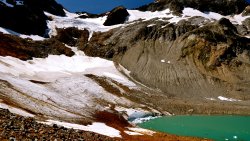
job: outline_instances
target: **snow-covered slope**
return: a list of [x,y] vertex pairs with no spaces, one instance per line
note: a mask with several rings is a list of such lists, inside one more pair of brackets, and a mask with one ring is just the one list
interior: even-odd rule
[[25,39],[29,38],[35,41],[40,41],[45,39],[46,38],[36,35],[26,35],[18,33],[9,29],[4,28],[0,27],[0,32],[5,33],[3,34],[8,34],[17,36],[22,38]]

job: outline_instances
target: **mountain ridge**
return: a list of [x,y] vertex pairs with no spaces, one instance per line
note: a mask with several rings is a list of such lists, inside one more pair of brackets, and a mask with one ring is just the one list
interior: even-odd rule
[[[190,0],[179,0],[177,4],[166,0],[161,0],[146,7],[154,11],[130,10],[120,7],[108,13],[99,15],[89,15],[85,13],[71,13],[59,7],[58,10],[65,12],[65,16],[59,14],[46,12],[40,9],[36,12],[33,8],[17,7],[13,9],[35,12],[22,15],[27,18],[31,15],[32,19],[24,22],[31,24],[38,22],[43,25],[38,29],[39,25],[15,27],[14,22],[21,20],[14,17],[9,18],[1,10],[9,10],[13,7],[0,7],[0,18],[5,17],[0,22],[0,53],[0,108],[6,108],[19,114],[28,115],[44,124],[55,124],[67,127],[96,132],[95,135],[108,133],[109,137],[116,137],[122,140],[158,139],[159,134],[151,131],[144,132],[136,131],[134,125],[138,120],[143,121],[155,117],[164,115],[203,114],[209,115],[216,114],[250,115],[250,64],[250,28],[249,24],[250,18],[248,7],[238,6],[230,10],[222,11],[221,14],[214,12],[204,12],[203,6],[207,1],[200,5],[191,4],[192,7],[180,6],[180,2],[186,3]],[[93,129],[96,124],[108,130],[100,133],[97,128]],[[36,17],[39,13],[46,17],[38,17],[42,21],[37,21],[32,16]],[[163,134],[165,140],[171,140],[172,136]],[[43,36],[46,31],[46,38],[28,35],[33,34]],[[3,23],[7,25],[10,21],[9,29],[5,26],[1,27]],[[104,26],[107,21],[112,24]],[[227,12],[231,15],[221,15]],[[224,5],[231,7],[230,3]],[[165,4],[159,7],[159,3]],[[186,138],[191,141],[194,138]],[[53,3],[49,8],[54,7]],[[8,111],[3,112],[9,115]],[[162,11],[157,11],[158,7]]]

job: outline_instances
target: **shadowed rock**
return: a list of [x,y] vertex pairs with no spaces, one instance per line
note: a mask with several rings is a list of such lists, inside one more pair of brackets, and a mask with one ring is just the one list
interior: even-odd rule
[[47,16],[44,13],[44,11],[60,16],[64,16],[65,14],[61,5],[57,4],[55,0],[24,0],[24,5],[11,7],[8,7],[4,5],[0,5],[0,27],[2,27],[10,29],[19,33],[30,35],[31,34],[36,35],[45,36],[46,34],[47,25],[46,20],[48,20]]
[[108,15],[107,19],[104,23],[105,26],[109,26],[119,24],[121,24],[125,22],[127,18],[128,15],[129,17],[129,14],[126,9],[126,8],[119,6],[121,7],[117,7],[111,11]]

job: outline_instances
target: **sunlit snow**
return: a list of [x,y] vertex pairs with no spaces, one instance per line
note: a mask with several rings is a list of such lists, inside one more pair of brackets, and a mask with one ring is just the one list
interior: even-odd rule
[[76,124],[69,123],[58,121],[52,120],[48,120],[45,122],[40,122],[45,124],[52,125],[54,124],[68,128],[76,129],[81,130],[93,132],[104,135],[112,137],[121,137],[120,133],[121,132],[117,130],[111,127],[110,127],[103,123],[95,122],[91,124],[93,125],[87,125],[87,126]]

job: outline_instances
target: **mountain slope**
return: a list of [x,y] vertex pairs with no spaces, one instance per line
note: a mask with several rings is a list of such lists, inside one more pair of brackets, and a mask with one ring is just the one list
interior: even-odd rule
[[[249,115],[250,111],[250,78],[250,55],[249,22],[250,16],[245,9],[243,1],[224,1],[212,2],[207,9],[203,9],[207,1],[201,2],[195,1],[190,5],[191,1],[179,0],[176,6],[173,2],[161,0],[144,7],[145,11],[121,9],[126,14],[117,25],[104,26],[105,20],[115,20],[115,17],[104,14],[91,18],[87,18],[84,13],[76,14],[65,11],[58,6],[53,6],[54,1],[39,2],[42,6],[35,15],[42,14],[41,23],[46,26],[36,29],[37,25],[19,30],[19,25],[9,24],[14,27],[0,26],[0,38],[0,107],[7,108],[16,113],[31,116],[45,124],[55,124],[89,131],[97,122],[109,129],[109,133],[113,131],[118,134],[108,136],[136,140],[137,136],[130,135],[130,131],[137,135],[142,133],[142,137],[148,138],[148,133],[136,132],[130,128],[138,119],[145,120],[154,116],[174,114],[240,114]],[[4,11],[14,10],[31,11],[38,6],[30,1],[31,5],[22,7],[13,7],[1,2]],[[21,19],[3,19],[0,23],[13,23]],[[228,9],[224,11],[218,11],[217,6],[224,4]],[[34,34],[43,36],[45,31],[49,35],[45,38],[23,34]],[[34,25],[33,20],[24,21]],[[101,133],[95,128],[94,132]],[[153,137],[158,135],[153,132]],[[53,11],[54,7],[59,10]],[[31,15],[27,14],[26,18]]]

